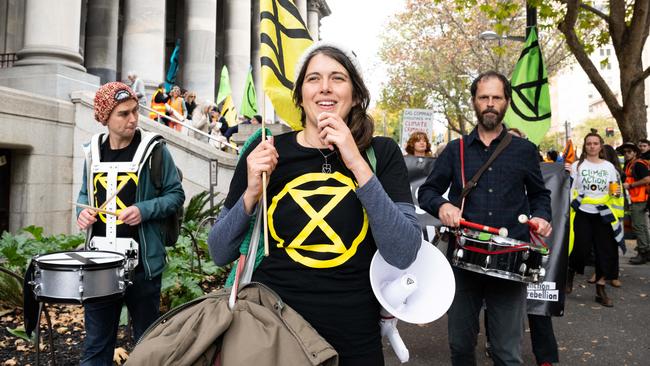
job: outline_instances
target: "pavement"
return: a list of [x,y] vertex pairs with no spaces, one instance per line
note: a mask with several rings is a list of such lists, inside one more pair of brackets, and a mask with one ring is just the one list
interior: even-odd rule
[[[650,263],[642,265],[629,265],[628,260],[637,253],[629,249],[626,256],[619,256],[621,288],[614,288],[608,285],[606,291],[614,302],[614,308],[606,308],[594,301],[595,286],[586,282],[593,272],[593,267],[587,267],[584,275],[575,275],[574,290],[566,299],[564,317],[553,317],[553,324],[558,345],[561,365],[650,365],[650,275]],[[410,353],[409,366],[450,365],[450,359],[447,335],[447,318],[445,316],[425,326],[413,325],[402,322],[398,324],[399,331]],[[477,350],[477,365],[492,365],[491,360],[484,354],[485,337],[484,330],[481,326]],[[528,329],[522,346],[524,365],[535,365]],[[383,348],[387,366],[392,366],[401,364],[386,341]],[[628,240],[628,248],[633,248],[634,242]]]

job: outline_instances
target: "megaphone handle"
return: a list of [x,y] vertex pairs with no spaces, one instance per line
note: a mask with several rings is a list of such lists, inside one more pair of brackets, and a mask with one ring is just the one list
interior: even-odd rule
[[393,328],[393,331],[388,334],[388,339],[396,355],[401,362],[404,363],[408,362],[410,356],[409,352],[398,331],[396,328]]

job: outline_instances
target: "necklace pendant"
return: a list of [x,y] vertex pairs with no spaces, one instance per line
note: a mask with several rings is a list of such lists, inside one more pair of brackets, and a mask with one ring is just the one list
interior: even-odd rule
[[322,164],[322,173],[329,174],[331,174],[331,164],[327,163],[323,163],[325,164]]

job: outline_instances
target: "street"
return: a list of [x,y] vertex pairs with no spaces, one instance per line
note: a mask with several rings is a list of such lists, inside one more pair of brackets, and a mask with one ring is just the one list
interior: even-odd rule
[[[628,253],[620,258],[620,279],[623,284],[621,288],[614,288],[608,285],[606,289],[608,294],[614,301],[614,308],[606,308],[594,301],[595,286],[586,282],[591,275],[594,267],[587,267],[584,275],[576,275],[573,293],[567,297],[564,316],[552,318],[559,349],[560,364],[569,365],[589,364],[594,365],[646,365],[650,363],[650,341],[648,337],[650,326],[650,309],[648,295],[650,291],[650,264],[635,266],[628,264],[628,259],[636,254],[632,249],[632,242],[628,241]],[[450,355],[447,338],[447,320],[445,316],[435,322],[424,326],[413,325],[400,322],[398,328],[402,337],[410,352],[410,360],[407,365],[450,365]],[[478,338],[477,355],[478,365],[492,365],[491,360],[484,354],[485,339],[483,326]],[[532,351],[528,327],[523,346],[523,359],[525,365],[536,365]],[[385,342],[384,352],[386,359],[386,365],[401,365],[391,349]]]

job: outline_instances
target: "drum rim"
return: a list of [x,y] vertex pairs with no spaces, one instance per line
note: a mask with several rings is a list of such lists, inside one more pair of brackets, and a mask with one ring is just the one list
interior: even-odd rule
[[[504,237],[497,235],[486,233],[486,234],[490,235],[490,241],[483,240],[465,235],[461,234],[456,236],[458,238],[463,237],[470,241],[476,243],[497,245],[503,247],[515,247],[516,245],[525,244],[528,251],[535,252],[540,254],[544,256],[549,254],[548,249],[534,242],[528,242],[508,237]],[[463,229],[470,231],[480,233],[480,231],[471,229]]]
[[[79,251],[59,251],[41,254],[33,257],[32,259],[37,268],[43,270],[52,270],[72,272],[82,269],[88,271],[92,271],[109,269],[123,267],[126,257],[123,253],[101,250],[81,250]],[[75,252],[83,252],[106,253],[113,254],[119,256],[120,258],[103,263],[87,264],[70,264],[52,263],[38,262],[42,257],[50,255],[68,253],[72,253]]]
[[62,297],[48,296],[41,296],[34,294],[39,301],[46,302],[61,304],[77,304],[98,303],[106,301],[109,301],[123,297],[125,293],[125,289],[121,291],[112,293],[108,295],[85,297],[81,299],[77,298],[68,297],[60,296]]
[[467,270],[472,272],[502,279],[510,280],[523,283],[538,283],[543,281],[544,277],[540,274],[538,274],[538,281],[536,282],[532,280],[532,276],[526,276],[510,272],[497,269],[493,269],[485,268],[475,264],[463,262],[454,263],[457,261],[454,261],[453,266],[460,269]]

